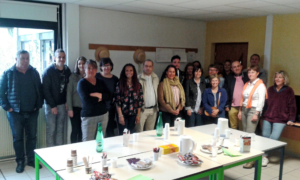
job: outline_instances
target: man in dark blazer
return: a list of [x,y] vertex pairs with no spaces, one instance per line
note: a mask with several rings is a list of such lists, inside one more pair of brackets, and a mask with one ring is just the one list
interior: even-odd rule
[[178,77],[181,84],[183,83],[184,79],[184,72],[179,69],[180,67],[180,60],[181,60],[180,56],[176,55],[174,55],[171,59],[171,64],[175,66],[176,68],[176,74]]
[[247,81],[247,79],[242,72],[242,66],[239,61],[233,61],[231,67],[231,71],[232,69],[233,74],[228,75],[225,79],[224,89],[225,88],[226,89],[228,97],[227,102],[225,106],[225,110],[228,112],[230,123],[231,128],[236,129],[242,130],[242,125],[241,121],[238,120],[238,113],[240,105],[241,98],[244,85]]

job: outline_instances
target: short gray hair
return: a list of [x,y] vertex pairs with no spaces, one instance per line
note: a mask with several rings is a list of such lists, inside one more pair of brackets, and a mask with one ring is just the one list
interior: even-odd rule
[[275,79],[276,75],[280,74],[280,76],[281,74],[284,79],[285,80],[284,85],[288,86],[289,84],[289,79],[288,75],[285,71],[281,70],[277,72],[276,71],[273,78],[274,80],[274,85],[275,83]]
[[29,52],[25,50],[19,50],[18,52],[17,50],[16,57],[17,58],[19,58],[21,54],[29,54]]
[[66,52],[62,49],[57,49],[54,54],[55,58],[57,54],[58,55],[60,53],[64,53]]

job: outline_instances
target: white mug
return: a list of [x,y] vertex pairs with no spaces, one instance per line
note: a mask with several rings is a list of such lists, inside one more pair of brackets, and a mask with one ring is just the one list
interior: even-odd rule
[[181,135],[183,136],[180,136],[180,143],[179,150],[180,154],[184,155],[184,154],[188,153],[193,152],[195,145],[196,147],[195,143],[190,136],[185,135]]

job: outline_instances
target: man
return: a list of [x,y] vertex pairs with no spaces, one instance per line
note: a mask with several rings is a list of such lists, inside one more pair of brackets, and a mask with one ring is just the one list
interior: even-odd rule
[[176,74],[178,77],[181,84],[183,83],[184,79],[184,72],[179,69],[180,67],[180,60],[181,60],[180,56],[176,55],[172,57],[171,60],[171,64],[175,66],[176,68]]
[[159,110],[158,105],[158,100],[157,91],[159,82],[159,78],[158,77],[153,71],[153,61],[149,59],[147,59],[143,64],[143,73],[138,76],[139,81],[142,86],[144,97],[143,95],[144,101],[144,105],[141,109],[141,116],[140,121],[135,127],[135,131],[138,132],[142,132],[144,128],[146,131],[149,130],[153,130],[154,128],[158,110]]
[[225,108],[226,111],[228,112],[230,124],[231,128],[236,129],[242,130],[242,122],[238,119],[238,115],[240,104],[243,89],[244,85],[247,81],[247,77],[243,76],[242,70],[242,66],[239,61],[234,61],[233,63],[232,61],[231,69],[233,73],[226,76],[224,87],[226,89],[228,96],[227,102]]
[[64,124],[67,119],[66,100],[66,90],[69,79],[71,72],[69,68],[65,64],[66,59],[65,52],[61,49],[56,49],[54,56],[54,63],[49,66],[44,70],[42,80],[43,78],[43,89],[45,97],[45,102],[46,106],[45,109],[45,113],[47,121],[46,138],[47,146],[50,147],[56,145],[62,145],[64,140]]
[[[205,78],[206,88],[210,88],[211,86],[210,79],[209,81],[209,76],[214,75],[218,75],[218,69],[216,65],[212,64],[210,66],[209,64],[208,71],[209,75]],[[219,86],[220,87],[222,88],[224,84],[224,80],[225,81],[223,77],[219,77],[220,81]]]
[[37,130],[37,119],[39,114],[39,110],[43,104],[43,98],[41,81],[40,76],[37,70],[30,65],[30,59],[28,51],[22,50],[18,51],[15,59],[16,61],[15,65],[5,71],[2,75],[0,81],[0,104],[5,111],[7,111],[7,117],[9,121],[12,132],[13,138],[13,144],[16,156],[16,160],[17,164],[16,171],[18,173],[23,173],[25,166],[24,139],[24,131],[25,129],[26,143],[26,147],[27,165],[30,166],[35,167],[34,150],[36,147],[37,136],[36,138]]
[[[265,69],[261,68],[260,67],[260,72],[258,76],[264,83],[267,87],[268,76],[267,71]],[[260,56],[257,54],[253,54],[250,58],[250,66],[254,65],[259,67],[260,60]],[[247,70],[246,68],[243,72],[245,77],[247,78],[247,81],[249,81],[249,79],[247,74]]]

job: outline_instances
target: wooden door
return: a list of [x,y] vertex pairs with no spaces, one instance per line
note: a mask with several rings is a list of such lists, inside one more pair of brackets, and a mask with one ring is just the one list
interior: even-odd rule
[[224,64],[224,62],[228,59],[232,61],[239,60],[243,66],[244,69],[247,68],[247,61],[248,47],[248,43],[216,43],[215,46],[215,62],[213,63],[220,63]]

